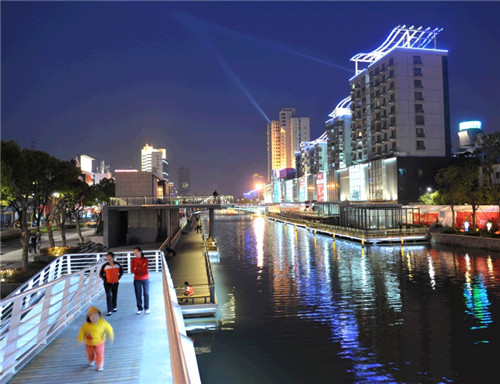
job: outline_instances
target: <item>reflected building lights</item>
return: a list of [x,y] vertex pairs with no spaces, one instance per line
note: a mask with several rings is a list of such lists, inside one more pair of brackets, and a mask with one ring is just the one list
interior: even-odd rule
[[264,240],[265,226],[266,222],[263,217],[256,217],[253,222],[254,230],[256,239],[257,261],[257,268],[262,269],[264,262]]
[[435,276],[435,272],[433,264],[432,258],[429,252],[427,254],[428,263],[429,275],[431,282],[432,289],[435,290],[436,288]]

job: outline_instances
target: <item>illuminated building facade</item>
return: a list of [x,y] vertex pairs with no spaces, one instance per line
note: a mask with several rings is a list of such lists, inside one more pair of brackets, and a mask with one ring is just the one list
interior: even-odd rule
[[281,126],[280,122],[274,120],[267,124],[267,139],[268,161],[268,179],[271,180],[273,171],[281,169],[286,167],[286,132]]
[[478,134],[482,132],[482,121],[466,121],[459,123],[459,130],[458,134],[459,138],[459,143],[460,147],[464,148],[471,147],[475,146],[475,140]]
[[[328,197],[335,200],[366,201],[378,202],[385,201],[397,201],[405,203],[417,200],[428,185],[433,186],[435,173],[451,155],[447,51],[436,48],[436,35],[442,30],[397,26],[390,34],[384,43],[373,52],[356,54],[351,60],[355,63],[356,75],[350,79],[350,98],[344,99],[337,107],[350,105],[351,115],[347,113],[343,119],[335,118],[335,109],[326,125],[330,130],[329,160],[330,164],[329,183],[335,187],[335,192]],[[340,128],[349,119],[350,137],[342,136]]]
[[306,117],[291,117],[289,124],[288,129],[290,133],[290,140],[289,148],[287,154],[287,168],[296,168],[295,154],[300,151],[301,147],[300,148],[301,143],[310,140],[310,118]]
[[94,163],[95,159],[89,156],[85,155],[77,155],[72,161],[75,166],[81,170],[82,180],[89,185],[93,185],[95,182]]
[[152,172],[161,180],[169,180],[167,155],[166,153],[166,149],[156,149],[152,146],[146,144],[141,151],[141,171],[146,172]]

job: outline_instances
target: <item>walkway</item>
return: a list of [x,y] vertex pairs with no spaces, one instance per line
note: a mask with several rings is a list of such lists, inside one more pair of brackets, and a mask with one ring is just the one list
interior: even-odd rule
[[[95,367],[88,368],[84,345],[78,346],[76,339],[79,330],[86,318],[86,312],[76,319],[44,350],[11,380],[8,384],[27,383],[46,384],[53,383],[64,384],[93,383],[142,383],[146,384],[165,383],[172,383],[171,368],[163,297],[162,274],[158,272],[150,272],[150,315],[136,315],[136,308],[132,275],[124,275],[121,280],[118,298],[118,312],[106,318],[114,328],[115,336],[114,343],[107,342],[104,372],[97,372]],[[105,297],[103,293],[94,304],[102,310],[106,310]]]
[[168,264],[172,279],[176,288],[183,288],[185,280],[189,282],[195,290],[195,294],[204,294],[209,295],[209,285],[205,258],[203,251],[202,234],[198,234],[187,225],[185,229],[189,233],[183,233],[180,238],[179,242],[175,245],[176,256],[168,260]]
[[[21,268],[21,263],[22,251],[21,244],[19,239],[15,239],[6,242],[1,245],[0,254],[0,268]],[[76,229],[66,229],[67,246],[76,246],[79,242],[79,238]],[[82,234],[86,242],[92,237],[97,238],[94,236],[95,228],[82,228]],[[54,238],[57,246],[61,245],[62,241],[60,231],[54,231]],[[47,233],[42,233],[42,247],[48,247],[49,242]],[[33,261],[35,256],[39,256],[39,253],[29,253],[29,262]],[[15,232],[20,232],[16,228]],[[98,241],[102,243],[102,240]]]

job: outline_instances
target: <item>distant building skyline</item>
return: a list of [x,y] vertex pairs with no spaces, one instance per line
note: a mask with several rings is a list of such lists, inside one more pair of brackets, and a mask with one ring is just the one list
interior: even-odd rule
[[141,150],[141,172],[152,172],[161,180],[169,181],[168,167],[167,154],[166,149],[162,148],[157,149],[150,145],[146,144]]
[[179,167],[178,172],[178,183],[177,187],[179,195],[184,196],[189,195],[191,192],[190,168],[184,167]]

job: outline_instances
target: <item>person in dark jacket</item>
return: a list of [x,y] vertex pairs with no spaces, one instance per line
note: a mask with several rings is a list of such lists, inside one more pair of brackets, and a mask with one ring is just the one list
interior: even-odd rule
[[104,286],[106,294],[107,307],[108,311],[107,316],[111,316],[112,312],[117,312],[117,297],[119,281],[123,274],[123,269],[121,265],[114,260],[114,253],[109,251],[106,257],[107,261],[102,267],[100,271],[100,276],[104,282]]

